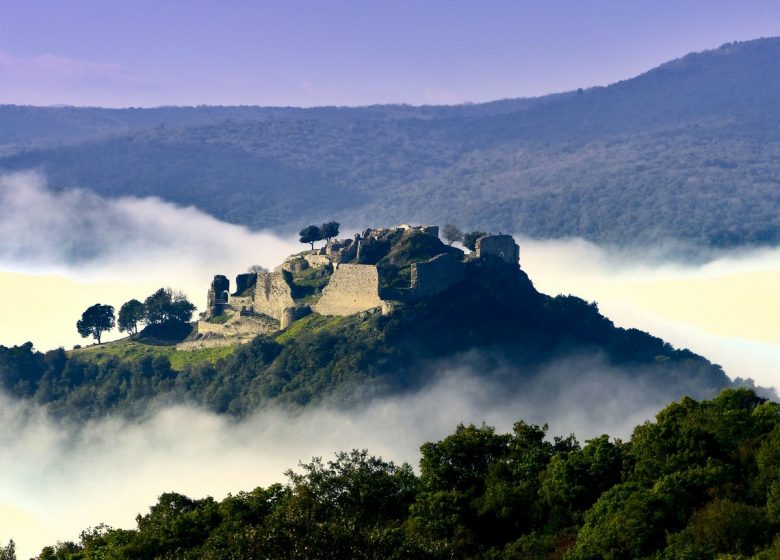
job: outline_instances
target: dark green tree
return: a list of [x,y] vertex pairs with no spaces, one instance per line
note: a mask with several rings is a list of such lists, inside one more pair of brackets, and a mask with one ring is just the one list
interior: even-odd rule
[[328,242],[339,234],[339,230],[340,224],[334,221],[330,221],[321,225],[319,229],[322,237]]
[[84,311],[81,318],[76,324],[77,332],[84,338],[91,336],[100,344],[103,333],[111,330],[115,325],[115,318],[113,306],[100,304],[95,304]]
[[144,319],[146,323],[150,325],[167,323],[171,322],[186,323],[191,320],[195,307],[191,302],[189,302],[184,294],[180,292],[175,292],[170,288],[161,288],[145,299],[144,306],[145,312]]
[[131,335],[137,334],[138,330],[137,324],[145,318],[145,308],[143,303],[135,299],[132,299],[122,305],[119,311],[118,318],[118,328],[120,332],[126,332]]
[[320,241],[324,238],[322,234],[321,230],[318,226],[314,225],[309,225],[301,230],[299,233],[300,239],[298,240],[302,243],[307,243],[311,244],[312,251],[314,248],[314,242]]
[[488,235],[486,232],[478,231],[466,232],[468,233],[463,234],[462,241],[463,246],[472,251],[476,250],[476,243],[479,238]]
[[15,543],[12,538],[7,545],[0,547],[0,560],[17,560],[15,548]]

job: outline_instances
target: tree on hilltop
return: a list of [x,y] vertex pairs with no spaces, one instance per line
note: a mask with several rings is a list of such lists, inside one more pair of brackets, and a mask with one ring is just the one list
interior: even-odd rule
[[479,231],[473,231],[464,234],[462,240],[463,246],[472,251],[476,250],[476,243],[478,239],[487,235],[489,235],[485,232]]
[[463,238],[463,234],[461,230],[456,226],[449,223],[443,225],[441,232],[441,237],[447,241],[448,245],[452,245],[456,241],[461,241]]
[[311,248],[313,251],[315,242],[320,241],[324,239],[321,229],[315,225],[309,225],[301,230],[299,233],[300,239],[298,240],[302,243],[307,243],[311,244]]
[[321,225],[319,229],[322,237],[328,242],[339,234],[339,230],[340,224],[334,221],[330,221]]
[[118,328],[120,332],[126,332],[130,335],[134,335],[138,333],[138,323],[144,319],[145,315],[145,305],[136,299],[133,299],[123,304],[119,311],[118,318]]
[[114,307],[109,305],[95,304],[84,311],[81,318],[76,324],[77,332],[84,338],[91,336],[100,344],[103,333],[111,330],[115,325]]
[[146,323],[150,325],[168,323],[188,323],[191,319],[196,306],[189,302],[184,294],[180,292],[175,292],[170,288],[161,288],[145,299],[144,305],[145,311],[144,319]]

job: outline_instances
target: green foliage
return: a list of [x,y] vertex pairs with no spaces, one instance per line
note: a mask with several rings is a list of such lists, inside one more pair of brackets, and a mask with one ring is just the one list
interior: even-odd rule
[[15,544],[12,538],[6,546],[0,546],[0,560],[17,560]]
[[118,317],[118,327],[120,332],[126,332],[131,335],[137,334],[138,330],[137,325],[145,318],[145,305],[136,299],[132,299],[121,306]]
[[339,232],[340,224],[334,221],[330,221],[321,225],[319,228],[321,236],[329,242],[334,237],[338,236]]
[[170,288],[161,288],[147,298],[143,303],[145,312],[144,319],[148,325],[158,325],[166,323],[186,323],[191,320],[195,307],[192,303],[188,301],[185,295],[179,292],[175,292]]
[[[363,402],[373,395],[410,392],[428,384],[453,358],[486,381],[498,382],[509,396],[554,362],[570,359],[574,368],[588,368],[594,352],[602,354],[596,365],[619,368],[627,382],[638,382],[673,399],[683,390],[695,390],[698,398],[730,384],[720,368],[688,351],[674,349],[663,341],[640,331],[617,328],[592,305],[573,297],[550,298],[536,292],[524,272],[495,259],[465,261],[465,280],[438,296],[407,305],[386,317],[377,312],[341,317],[323,317],[315,313],[301,319],[282,332],[258,337],[253,343],[232,347],[177,352],[173,344],[190,334],[191,324],[173,321],[148,325],[137,338],[80,350],[36,354],[31,345],[0,350],[0,384],[10,394],[47,404],[51,413],[85,419],[111,413],[136,414],[155,399],[190,402],[218,412],[241,416],[273,403],[300,406],[328,399],[351,404]],[[405,250],[388,254],[387,262],[403,263],[446,245],[428,235],[438,246],[416,245],[419,236],[411,235],[399,243]],[[650,449],[678,446],[681,465],[709,452],[667,438],[650,430],[646,438]],[[651,474],[657,470],[650,459],[639,464]],[[766,404],[751,413],[771,417]],[[168,297],[164,290],[153,295],[165,301]],[[745,422],[736,417],[731,430]],[[641,460],[642,448],[637,447],[634,457]],[[517,496],[526,490],[511,488]],[[684,428],[695,434],[695,426]]]
[[315,225],[309,225],[301,230],[299,233],[299,241],[302,243],[307,243],[311,244],[312,251],[314,247],[314,243],[323,239],[324,239],[323,233],[319,227]]
[[115,326],[114,306],[99,304],[95,304],[84,311],[81,318],[76,323],[77,332],[84,338],[92,336],[99,345],[103,333],[111,330]]
[[[138,515],[136,529],[121,530],[102,525],[82,531],[78,542],[66,542],[44,549],[39,558],[54,560],[164,558],[209,558],[373,559],[598,560],[771,560],[780,552],[780,526],[766,512],[769,479],[778,476],[773,464],[780,418],[776,404],[760,399],[751,391],[729,389],[711,401],[684,399],[661,410],[655,421],[639,427],[626,445],[603,434],[580,447],[572,437],[548,439],[545,427],[518,421],[510,434],[497,433],[491,426],[459,425],[451,436],[422,445],[419,478],[407,464],[398,466],[361,450],[337,453],[330,462],[315,458],[286,473],[288,482],[229,496],[220,502],[208,498],[195,500],[174,492],[162,494],[146,515]],[[675,454],[660,447],[656,475],[639,465],[649,457],[646,449],[635,464],[628,453],[636,446],[648,446],[647,430],[655,426],[673,440],[685,437],[695,448],[698,439],[719,442],[722,460],[706,457],[700,464],[682,465]],[[691,423],[701,428],[694,433],[684,429]]]

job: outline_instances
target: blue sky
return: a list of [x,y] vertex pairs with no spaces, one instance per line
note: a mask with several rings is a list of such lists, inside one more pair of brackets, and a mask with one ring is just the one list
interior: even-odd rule
[[0,103],[123,106],[150,106],[175,104],[352,105],[391,102],[440,104],[528,96],[609,83],[634,75],[687,52],[716,47],[725,42],[780,35],[780,1],[595,0],[483,1],[326,1],[188,1],[0,0]]

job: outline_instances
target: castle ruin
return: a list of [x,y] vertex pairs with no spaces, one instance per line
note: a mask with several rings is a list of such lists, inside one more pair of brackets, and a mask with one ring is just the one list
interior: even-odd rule
[[[486,235],[477,240],[475,251],[465,256],[462,251],[442,244],[438,238],[438,227],[402,225],[394,228],[368,229],[351,239],[333,240],[323,248],[292,255],[272,272],[246,273],[237,276],[235,292],[230,293],[230,281],[223,275],[215,275],[208,293],[208,308],[197,325],[196,341],[189,344],[217,345],[248,341],[256,335],[285,329],[299,319],[311,313],[329,316],[346,316],[362,312],[378,311],[386,314],[401,305],[435,296],[461,281],[465,272],[465,259],[497,258],[514,265],[519,264],[519,247],[510,235]],[[398,256],[394,247],[404,247],[404,258]]]

